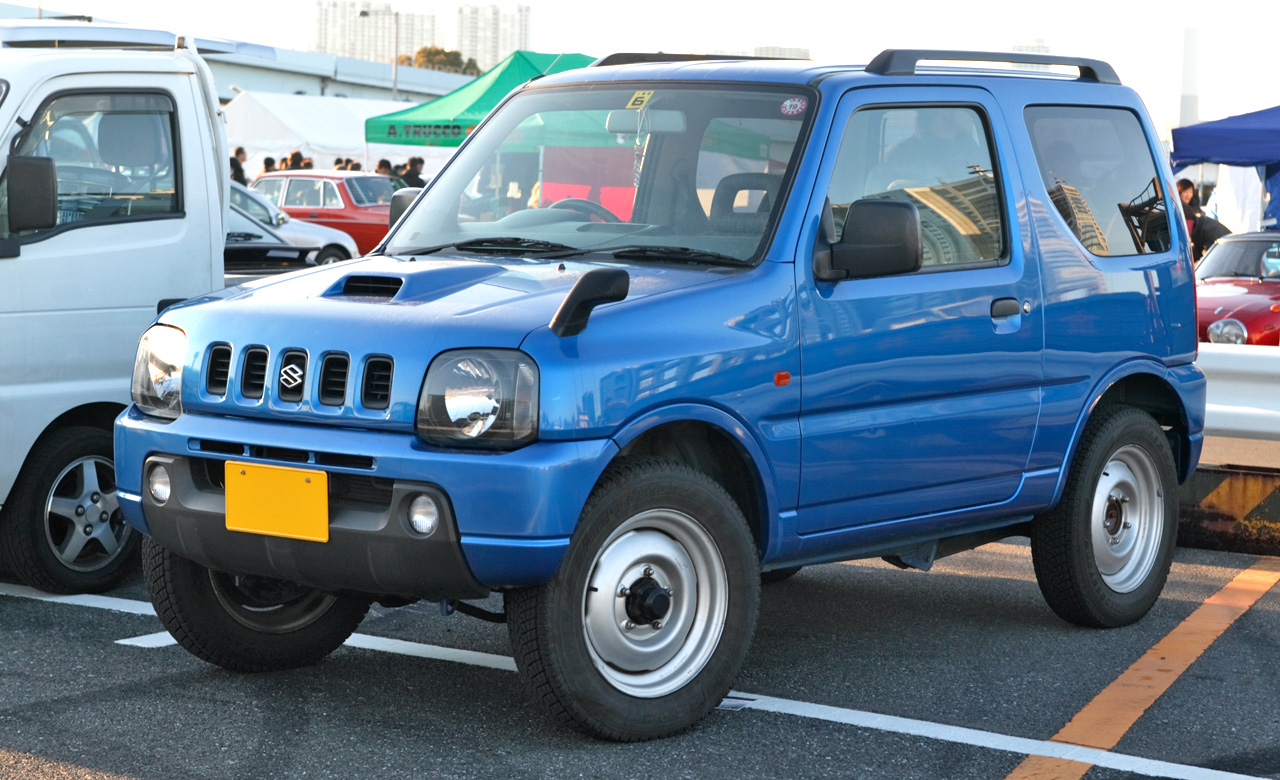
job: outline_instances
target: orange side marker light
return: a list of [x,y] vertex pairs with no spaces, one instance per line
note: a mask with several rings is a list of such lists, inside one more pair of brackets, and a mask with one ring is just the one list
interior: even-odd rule
[[780,387],[788,385],[791,380],[791,376],[789,372],[783,371],[775,373],[774,384]]

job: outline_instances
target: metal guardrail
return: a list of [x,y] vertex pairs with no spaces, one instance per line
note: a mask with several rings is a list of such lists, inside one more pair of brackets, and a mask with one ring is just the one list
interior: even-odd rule
[[1205,434],[1212,436],[1280,441],[1280,368],[1280,348],[1267,346],[1233,345],[1200,343],[1197,362],[1208,378]]

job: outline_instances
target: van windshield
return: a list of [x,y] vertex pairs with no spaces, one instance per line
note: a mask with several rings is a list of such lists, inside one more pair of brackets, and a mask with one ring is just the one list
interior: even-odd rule
[[506,103],[459,152],[388,241],[387,254],[408,254],[445,244],[476,253],[529,254],[555,248],[591,253],[638,248],[645,259],[661,262],[664,257],[697,263],[699,257],[752,262],[762,256],[782,205],[813,108],[814,96],[799,88],[778,89],[755,86],[702,88],[666,83],[630,83],[624,87],[594,85],[526,90]]

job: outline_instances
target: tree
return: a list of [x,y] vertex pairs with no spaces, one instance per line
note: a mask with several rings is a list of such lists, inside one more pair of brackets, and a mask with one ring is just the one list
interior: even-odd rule
[[399,56],[399,64],[418,68],[444,71],[473,76],[480,76],[481,70],[473,57],[464,60],[461,52],[433,46],[425,46],[418,49],[412,56],[405,54]]

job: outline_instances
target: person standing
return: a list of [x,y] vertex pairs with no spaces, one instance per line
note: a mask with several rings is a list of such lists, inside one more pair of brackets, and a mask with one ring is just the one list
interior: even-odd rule
[[263,168],[262,173],[264,174],[276,171],[276,162],[274,158],[268,156],[263,159]]
[[1232,231],[1213,218],[1204,213],[1194,185],[1189,179],[1178,179],[1176,184],[1183,210],[1184,217],[1191,242],[1194,261],[1197,265],[1206,251],[1221,237],[1230,235]]
[[386,159],[380,159],[377,164],[376,169],[376,173],[386,175],[393,175],[393,170],[390,161]]
[[407,186],[412,187],[424,187],[425,183],[420,174],[425,161],[422,157],[410,157],[408,166],[403,177]]
[[232,180],[241,184],[247,186],[246,180],[241,162],[235,155],[230,158],[230,175]]

